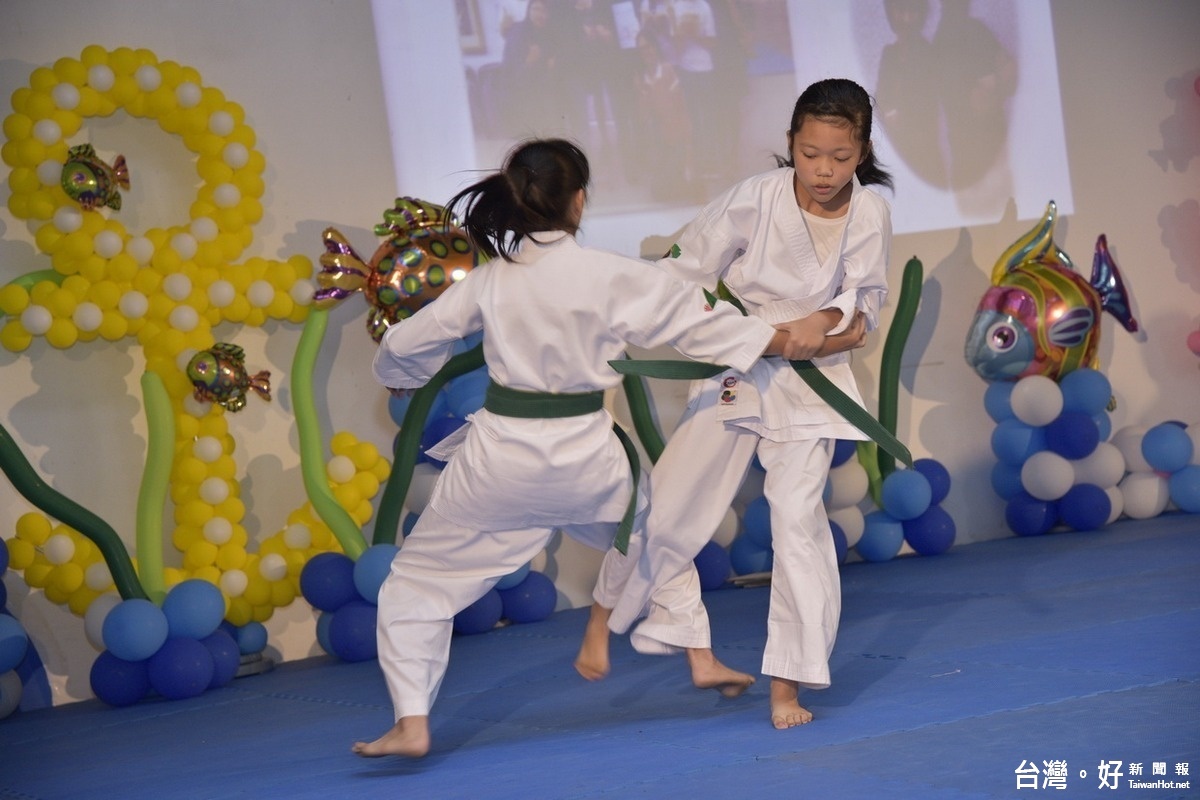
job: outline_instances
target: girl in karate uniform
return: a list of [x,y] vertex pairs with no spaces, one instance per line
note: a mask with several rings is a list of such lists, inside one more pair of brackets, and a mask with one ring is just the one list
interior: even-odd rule
[[685,355],[747,371],[766,353],[794,358],[812,352],[798,324],[776,326],[760,318],[744,318],[732,307],[709,308],[701,287],[674,279],[644,262],[581,246],[576,241],[589,181],[588,159],[574,144],[563,140],[533,140],[513,149],[501,170],[461,192],[448,204],[477,248],[494,260],[473,270],[432,303],[386,332],[374,360],[374,374],[383,385],[397,391],[421,387],[453,355],[455,343],[480,331],[491,383],[484,406],[463,429],[427,506],[395,558],[378,597],[378,656],[394,707],[395,725],[374,741],[355,743],[353,750],[363,756],[423,756],[430,747],[429,715],[447,666],[454,616],[485,594],[501,578],[521,568],[547,545],[556,527],[594,548],[607,549],[637,490],[635,529],[629,553],[611,579],[624,583],[623,569],[636,562],[646,504],[643,487],[634,485],[629,458],[603,405],[603,392],[622,381],[607,361],[622,358],[627,346],[672,345]]
[[[822,496],[830,467],[834,440],[868,438],[817,396],[786,362],[763,360],[744,375],[729,373],[694,383],[684,415],[654,469],[654,495],[641,562],[622,592],[612,593],[610,575],[628,571],[611,552],[602,567],[579,660],[598,675],[608,671],[608,631],[623,632],[645,611],[649,616],[632,632],[631,641],[640,652],[663,653],[686,650],[693,670],[712,659],[708,620],[692,560],[712,537],[740,487],[756,455],[766,471],[764,493],[769,504],[774,556],[763,674],[771,676],[771,720],[777,729],[810,722],[812,715],[798,703],[799,688],[826,688],[830,682],[828,662],[836,636],[841,605],[838,563]],[[875,329],[887,293],[886,271],[891,234],[890,205],[867,184],[891,185],[890,175],[879,166],[871,149],[872,110],[869,95],[854,81],[830,78],[809,86],[796,101],[787,135],[788,155],[778,169],[743,180],[708,205],[683,231],[672,254],[657,263],[671,274],[714,288],[720,279],[751,315],[769,322],[798,317],[827,340],[815,362],[830,380],[861,405],[846,350],[863,345],[865,332]]]

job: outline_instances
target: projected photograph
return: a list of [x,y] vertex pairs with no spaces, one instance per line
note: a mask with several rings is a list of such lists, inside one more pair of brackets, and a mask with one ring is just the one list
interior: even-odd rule
[[592,161],[595,184],[592,200],[593,213],[628,211],[653,204],[699,204],[736,179],[772,167],[771,153],[781,151],[796,87],[785,0],[467,0],[458,4],[460,28],[472,29],[471,20],[477,20],[483,37],[465,37],[462,52],[479,163],[496,163],[514,141],[531,135],[568,137],[580,142]]

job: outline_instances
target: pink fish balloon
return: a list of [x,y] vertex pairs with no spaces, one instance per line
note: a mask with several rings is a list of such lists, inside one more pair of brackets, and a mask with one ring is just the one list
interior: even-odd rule
[[1078,274],[1068,256],[1053,241],[1056,205],[1051,200],[1039,224],[1013,244],[999,258],[992,272],[992,285],[981,299],[965,344],[965,359],[985,381],[1015,381],[1030,375],[1042,375],[1055,380],[1080,367],[1097,368],[1101,311],[1110,313],[1130,333],[1139,329],[1131,311],[1129,294],[1102,234],[1097,240],[1090,281]]

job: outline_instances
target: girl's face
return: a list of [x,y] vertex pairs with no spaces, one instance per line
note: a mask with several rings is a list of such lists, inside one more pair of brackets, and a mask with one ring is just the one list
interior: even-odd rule
[[832,120],[806,117],[797,132],[789,134],[789,148],[795,168],[795,191],[798,202],[803,209],[821,216],[841,216],[849,200],[852,189],[851,182],[857,167],[866,157],[866,148],[858,140],[853,127],[848,121],[837,119]]

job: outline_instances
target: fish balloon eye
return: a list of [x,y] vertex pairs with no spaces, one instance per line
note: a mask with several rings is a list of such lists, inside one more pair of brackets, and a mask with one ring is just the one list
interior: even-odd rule
[[1004,322],[997,322],[989,329],[987,339],[991,348],[995,351],[1003,353],[1012,348],[1016,343],[1017,339],[1017,335],[1011,324]]

